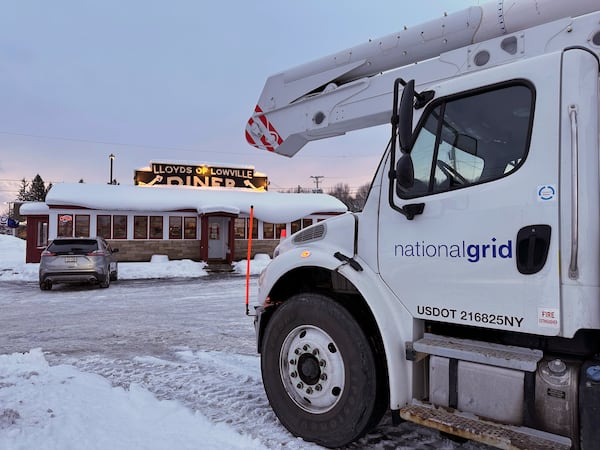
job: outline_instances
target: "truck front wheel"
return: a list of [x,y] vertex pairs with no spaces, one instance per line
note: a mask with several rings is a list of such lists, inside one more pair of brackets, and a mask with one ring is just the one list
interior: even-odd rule
[[379,421],[385,409],[387,399],[383,395],[384,390],[378,384],[377,364],[371,346],[361,327],[347,310],[332,300],[322,295],[308,293],[294,296],[280,306],[271,319],[266,329],[262,348],[261,367],[264,386],[271,406],[282,423],[292,434],[328,447],[338,447],[348,444],[364,434]]

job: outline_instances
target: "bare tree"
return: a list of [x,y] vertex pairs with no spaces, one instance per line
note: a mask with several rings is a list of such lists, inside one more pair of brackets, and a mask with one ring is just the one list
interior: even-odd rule
[[311,189],[305,188],[298,185],[297,187],[293,188],[289,188],[282,191],[280,192],[289,193],[311,193],[312,191]]
[[361,211],[363,208],[367,198],[370,188],[370,183],[366,183],[359,187],[354,197],[354,201],[355,211]]
[[350,189],[348,184],[343,183],[339,183],[329,190],[328,194],[334,196],[347,206],[350,211],[354,210],[353,198],[350,193]]
[[345,204],[349,211],[357,212],[362,210],[368,194],[370,186],[369,182],[359,187],[355,195],[352,195],[348,184],[343,183],[339,183],[329,190],[328,194],[337,198]]

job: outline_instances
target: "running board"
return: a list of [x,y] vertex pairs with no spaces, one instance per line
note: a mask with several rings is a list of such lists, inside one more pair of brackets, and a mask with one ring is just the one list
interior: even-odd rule
[[400,409],[400,416],[405,420],[412,422],[450,434],[489,445],[498,448],[508,450],[571,450],[571,440],[564,437],[528,428],[504,425],[486,421],[472,414],[466,415],[454,410],[436,407],[415,401],[415,403]]
[[407,359],[414,361],[425,355],[434,355],[454,359],[530,372],[536,371],[538,362],[543,358],[543,351],[519,347],[502,345],[425,333],[423,338],[407,345]]

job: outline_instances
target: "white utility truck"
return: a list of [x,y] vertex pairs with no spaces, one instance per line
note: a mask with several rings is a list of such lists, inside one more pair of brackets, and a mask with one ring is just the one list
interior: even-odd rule
[[395,421],[406,420],[506,449],[600,449],[600,96],[599,92],[600,0],[500,0],[461,11],[270,76],[245,131],[248,142],[257,147],[291,157],[309,141],[342,135],[348,131],[391,123],[391,138],[374,177],[363,212],[343,214],[303,229],[281,242],[270,264],[260,277],[255,322],[264,385],[269,401],[281,422],[295,435],[331,448],[344,445],[366,434],[389,409]]

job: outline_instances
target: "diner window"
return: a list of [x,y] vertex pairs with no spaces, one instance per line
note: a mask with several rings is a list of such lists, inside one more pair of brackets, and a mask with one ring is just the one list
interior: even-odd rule
[[184,220],[184,239],[196,239],[197,235],[196,228],[197,230],[197,218],[195,217],[185,217]]
[[246,237],[246,219],[242,218],[236,218],[234,223],[235,237],[237,239],[245,239]]
[[127,239],[127,215],[113,215],[113,239]]
[[150,239],[163,239],[163,216],[150,216]]
[[42,247],[46,247],[48,243],[48,223],[46,222],[38,222],[37,225],[37,247],[41,248]]
[[274,239],[274,224],[272,223],[263,223],[263,239]]
[[73,237],[73,222],[74,218],[72,214],[58,214],[58,224],[57,237]]
[[106,239],[111,239],[111,215],[97,215],[97,235]]
[[148,239],[148,216],[134,216],[134,239]]
[[274,236],[278,239],[281,238],[281,232],[286,230],[286,224],[284,223],[280,224],[276,224],[276,236]]
[[169,216],[169,239],[182,239],[182,217],[178,216]]
[[[258,223],[257,219],[253,219],[252,226],[252,239],[257,239],[258,237]],[[248,230],[249,230],[250,221],[248,218],[247,223],[247,231],[246,233],[247,239],[250,234]]]
[[291,223],[291,234],[292,234],[300,230],[301,228],[301,221],[300,219],[292,222]]
[[90,215],[75,215],[75,237],[90,237]]
[[219,240],[220,238],[220,225],[217,223],[209,223],[209,239],[214,240]]

